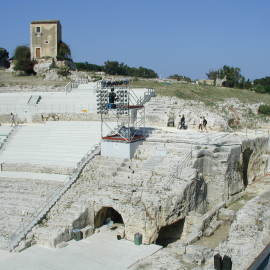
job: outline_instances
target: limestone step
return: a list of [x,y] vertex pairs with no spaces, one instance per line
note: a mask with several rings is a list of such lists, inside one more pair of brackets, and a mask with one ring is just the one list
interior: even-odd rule
[[[43,173],[24,172],[6,171],[0,171],[0,186],[3,182],[7,182],[11,181],[9,180],[10,178],[15,179],[19,179],[16,183],[20,184],[20,179],[26,180],[27,179],[42,181],[45,181],[44,184],[48,184],[47,180],[48,181],[51,181],[52,184],[58,185],[59,184],[54,182],[64,182],[68,181],[69,177],[68,175],[55,174]],[[15,183],[14,180],[13,183]]]
[[5,162],[2,166],[3,171],[9,171],[18,172],[16,171],[23,172],[27,172],[40,173],[40,172],[44,173],[48,173],[61,174],[68,175],[72,173],[74,169],[75,168],[73,164],[70,164],[70,167],[65,167],[69,164],[66,163],[61,166],[61,164],[57,164],[57,166],[53,163],[41,164],[43,163],[17,163]]

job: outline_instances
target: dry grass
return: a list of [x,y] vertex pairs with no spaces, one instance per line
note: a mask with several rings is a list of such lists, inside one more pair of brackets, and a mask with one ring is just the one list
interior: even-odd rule
[[59,87],[64,86],[66,85],[68,81],[51,81],[43,80],[43,78],[38,76],[16,76],[11,73],[12,72],[7,72],[3,70],[0,70],[0,87],[7,86],[14,86],[16,85],[25,86],[29,85],[34,86],[48,86]]
[[249,90],[228,88],[202,85],[198,85],[189,83],[186,84],[177,82],[169,83],[163,83],[150,80],[142,80],[136,80],[132,82],[132,87],[141,87],[154,88],[159,95],[168,96],[175,96],[180,98],[185,99],[199,100],[209,105],[218,101],[222,101],[229,98],[235,98],[239,99],[242,103],[257,103],[262,102],[270,105],[270,95],[257,93]]

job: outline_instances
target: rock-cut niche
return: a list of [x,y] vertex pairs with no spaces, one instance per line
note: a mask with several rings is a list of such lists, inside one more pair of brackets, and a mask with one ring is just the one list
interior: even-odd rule
[[114,223],[118,223],[123,224],[123,220],[121,214],[111,207],[104,207],[100,210],[99,210],[95,216],[94,223],[95,228],[101,227],[102,226],[108,223],[110,220],[114,222]]
[[248,184],[248,170],[250,158],[253,152],[254,151],[249,148],[245,149],[242,155],[243,173],[243,182],[244,188],[246,188]]
[[184,218],[182,219],[181,219],[172,224],[162,227],[161,228],[159,231],[158,237],[156,241],[156,244],[166,247],[167,245],[176,241],[180,239],[182,234],[185,220]]

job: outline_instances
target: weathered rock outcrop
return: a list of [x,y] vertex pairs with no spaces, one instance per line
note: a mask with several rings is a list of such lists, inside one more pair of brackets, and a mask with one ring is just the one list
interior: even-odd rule
[[260,125],[260,121],[257,118],[256,121],[250,121],[251,117],[257,115],[259,104],[250,104],[242,103],[237,99],[230,99],[220,102],[213,103],[211,102],[207,105],[202,102],[194,100],[186,100],[174,97],[157,96],[156,98],[152,98],[145,106],[146,108],[146,120],[151,124],[162,126],[166,125],[169,116],[173,116],[175,119],[175,124],[179,123],[182,114],[184,114],[186,119],[186,124],[190,127],[198,128],[200,117],[205,116],[208,122],[207,126],[215,130],[231,130],[230,126],[232,123],[234,127],[243,127],[256,128]]
[[211,144],[200,148],[197,145],[197,159],[194,166],[202,175],[203,178],[207,184],[209,208],[211,208],[217,204],[227,200],[232,196],[240,192],[245,189],[247,185],[251,183],[255,178],[266,174],[268,169],[268,150],[269,140],[268,136],[264,136],[255,138],[246,138],[227,136],[227,138],[219,141],[215,144]]
[[[121,217],[125,226],[125,237],[132,241],[135,233],[140,232],[143,236],[143,243],[152,243],[159,237],[159,233],[162,228],[180,221],[184,222],[185,216],[192,210],[202,213],[206,211],[206,186],[203,179],[198,176],[195,169],[189,167],[179,170],[181,164],[190,150],[183,145],[177,146],[170,144],[145,142],[140,146],[134,159],[129,161],[112,158],[97,157],[86,166],[81,176],[74,186],[67,192],[50,212],[42,225],[34,229],[35,236],[38,243],[56,246],[59,242],[69,240],[72,228],[83,228],[88,225],[95,226],[96,220],[102,219],[102,225],[107,216],[100,217],[106,208],[114,209]],[[50,231],[50,236],[46,232]]]
[[228,240],[221,244],[216,251],[223,255],[227,255],[231,257],[233,264],[233,269],[242,270],[246,269],[260,253],[270,241],[270,190],[261,195],[249,201],[243,208],[239,210],[233,223],[230,229]]
[[[205,221],[199,229],[199,237],[205,232],[213,217],[217,214],[216,210],[211,214],[211,210],[218,205],[222,206],[232,196],[245,188],[242,177],[243,173],[242,166],[242,141],[244,137],[226,134],[210,135],[198,133],[187,133],[185,141],[173,134],[155,130],[150,136],[138,149],[133,160],[125,160],[113,158],[97,157],[86,166],[79,179],[52,209],[41,226],[34,228],[35,241],[45,245],[55,246],[61,242],[72,238],[71,231],[75,228],[83,228],[90,225],[96,228],[105,222],[107,217],[119,219],[124,223],[126,239],[133,240],[134,234],[140,232],[143,236],[143,243],[152,243],[156,241],[164,241],[160,237],[161,232],[166,234],[167,226],[179,226],[183,229],[186,216],[199,214],[199,219],[203,219],[203,215],[208,209],[210,212],[204,217]],[[255,171],[260,166],[259,174],[264,172],[266,164],[264,154],[269,140],[265,137],[245,139],[243,145],[253,149],[253,158],[251,155],[250,161],[259,159],[259,162],[252,162]],[[108,212],[117,212],[112,216],[107,216]],[[252,178],[255,172],[250,168]],[[189,242],[190,235],[187,235],[187,242]],[[177,237],[181,238],[181,232]]]

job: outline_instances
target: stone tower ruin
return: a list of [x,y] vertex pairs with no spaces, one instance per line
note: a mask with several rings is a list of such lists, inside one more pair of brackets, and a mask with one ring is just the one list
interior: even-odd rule
[[48,20],[44,21],[35,21],[31,22],[30,27],[30,33],[31,55],[31,59],[35,59],[37,60],[43,58],[50,57],[56,59],[58,49],[58,45],[62,38],[61,27],[60,21],[56,20]]

